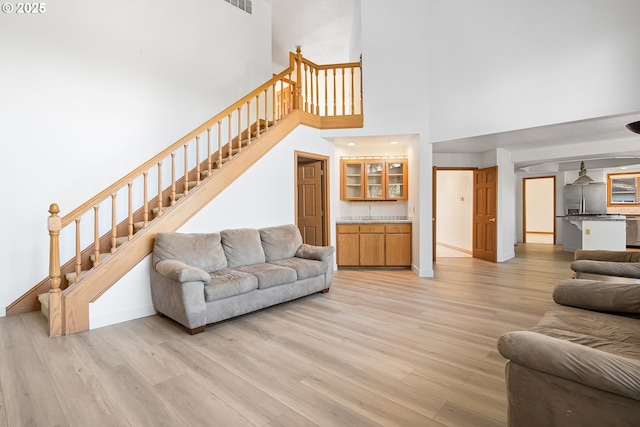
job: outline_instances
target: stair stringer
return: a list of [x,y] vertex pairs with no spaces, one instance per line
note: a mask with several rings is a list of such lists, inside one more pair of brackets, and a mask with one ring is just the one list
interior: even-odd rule
[[318,128],[320,124],[318,119],[299,110],[295,110],[270,128],[253,143],[231,159],[224,167],[216,171],[212,177],[203,181],[173,206],[166,208],[161,216],[148,223],[147,227],[138,231],[131,240],[123,244],[111,258],[87,272],[79,282],[70,286],[62,292],[61,311],[61,334],[66,335],[89,330],[89,304],[95,301],[130,270],[152,252],[155,236],[159,232],[171,232],[178,229],[203,208],[299,125],[302,124]]

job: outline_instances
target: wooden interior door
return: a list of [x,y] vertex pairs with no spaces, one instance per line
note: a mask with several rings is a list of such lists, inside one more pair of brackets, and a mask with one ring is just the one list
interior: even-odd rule
[[497,185],[498,169],[496,165],[493,167],[474,170],[473,233],[473,257],[495,262],[497,261]]
[[297,166],[297,179],[298,205],[297,209],[298,213],[297,224],[301,232],[304,243],[321,246],[325,244],[323,240],[323,234],[324,215],[322,191],[322,161],[318,160],[311,160],[309,161],[299,162]]

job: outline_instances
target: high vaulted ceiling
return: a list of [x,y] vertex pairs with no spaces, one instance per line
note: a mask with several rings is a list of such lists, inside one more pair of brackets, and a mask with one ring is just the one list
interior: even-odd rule
[[[593,167],[609,167],[640,163],[640,135],[635,135],[624,127],[628,123],[640,120],[640,112],[631,113],[498,133],[494,134],[474,136],[435,143],[433,147],[433,153],[479,153],[498,148],[502,148],[511,152],[516,168],[533,171],[570,170],[581,160],[590,160]],[[349,49],[355,31],[359,31],[359,0],[265,0],[272,5],[272,45],[273,63],[287,65],[289,51],[295,51],[296,44],[302,46],[304,56],[319,64],[351,61]],[[373,147],[377,144],[387,144],[390,137],[335,138],[335,144],[342,145],[358,140],[358,145],[369,144]],[[582,150],[573,150],[569,147],[585,143],[601,144],[602,148],[586,155]],[[566,155],[545,158],[540,152],[561,146],[568,147]],[[391,138],[402,142],[402,135]]]

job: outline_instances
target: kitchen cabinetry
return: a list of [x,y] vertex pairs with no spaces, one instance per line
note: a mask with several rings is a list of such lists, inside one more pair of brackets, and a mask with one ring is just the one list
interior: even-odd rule
[[337,224],[337,266],[370,266],[409,267],[411,263],[411,224]]
[[408,175],[406,159],[398,160],[343,160],[341,162],[341,200],[407,200]]

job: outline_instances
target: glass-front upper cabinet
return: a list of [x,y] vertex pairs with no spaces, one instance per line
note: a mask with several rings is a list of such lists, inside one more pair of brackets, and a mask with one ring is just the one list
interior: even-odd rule
[[640,177],[640,173],[616,173],[616,174],[607,174],[608,198],[607,202],[608,206],[631,205],[640,205],[640,189],[639,185]]
[[370,200],[385,200],[385,181],[384,177],[385,173],[385,162],[377,161],[372,162],[368,161],[365,164],[366,192],[365,199]]
[[407,162],[403,159],[398,161],[389,161],[386,163],[387,189],[386,200],[405,200],[408,198],[407,187],[408,180],[407,167]]
[[362,161],[346,161],[342,160],[342,171],[341,200],[364,200],[363,186],[364,182],[363,171],[363,165]]
[[408,196],[407,188],[408,176],[406,159],[395,160],[391,159],[341,159],[341,200],[406,200]]

